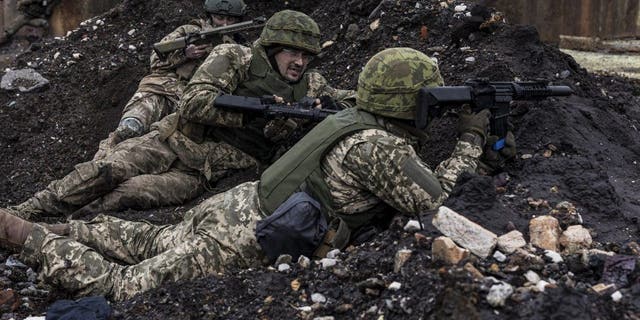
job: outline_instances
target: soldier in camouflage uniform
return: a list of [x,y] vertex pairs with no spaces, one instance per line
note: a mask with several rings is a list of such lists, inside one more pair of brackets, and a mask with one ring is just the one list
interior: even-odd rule
[[321,51],[319,27],[311,18],[300,12],[287,10],[277,13],[268,20],[259,39],[252,48],[234,44],[223,44],[215,47],[194,75],[184,91],[178,112],[168,116],[153,125],[154,130],[140,137],[131,138],[120,143],[103,159],[77,164],[74,171],[61,179],[51,182],[47,188],[13,209],[23,217],[44,214],[59,216],[76,212],[77,216],[88,213],[120,210],[126,208],[145,208],[180,204],[201,194],[207,186],[233,170],[251,168],[259,164],[268,164],[275,160],[280,150],[297,123],[289,119],[277,119],[268,121],[264,118],[219,110],[213,107],[213,100],[222,93],[258,97],[275,94],[287,102],[294,102],[306,97],[328,97],[345,106],[355,99],[355,91],[338,90],[329,86],[325,78],[316,71],[306,70],[310,59]]
[[[254,234],[258,221],[269,215],[296,190],[305,190],[320,202],[326,214],[352,230],[371,221],[374,215],[391,215],[394,211],[414,215],[439,206],[448,196],[461,172],[475,172],[485,142],[489,120],[488,112],[462,115],[459,126],[460,138],[451,156],[432,171],[418,156],[411,145],[425,135],[408,124],[415,116],[415,104],[418,88],[425,86],[438,86],[444,83],[433,60],[418,51],[407,48],[386,49],[372,57],[360,75],[357,94],[357,107],[344,110],[324,120],[265,172],[260,181],[244,183],[226,192],[213,196],[187,212],[182,223],[168,226],[156,226],[143,222],[132,222],[102,215],[89,222],[71,221],[69,237],[62,237],[41,226],[4,213],[0,217],[0,237],[1,241],[22,249],[22,258],[31,265],[40,265],[43,278],[81,295],[103,295],[120,300],[170,281],[189,279],[220,273],[231,267],[259,266],[264,255]],[[122,265],[110,262],[105,257],[115,258],[128,264]]]
[[[178,50],[161,59],[156,53],[152,52],[150,59],[150,67],[151,73],[142,79],[136,92],[124,108],[118,128],[99,144],[99,149],[93,160],[102,160],[111,149],[118,143],[129,138],[141,135],[148,132],[151,124],[176,111],[181,96],[184,88],[197,68],[204,60],[213,47],[221,43],[212,43],[199,45],[191,44],[183,50]],[[207,31],[213,28],[239,22],[244,16],[246,12],[246,6],[243,0],[205,0],[204,8],[209,17],[205,19],[196,19],[185,25],[181,26],[163,38],[162,41],[168,41],[183,37],[189,34]],[[233,38],[225,36],[222,43],[234,43],[240,38],[236,34]]]

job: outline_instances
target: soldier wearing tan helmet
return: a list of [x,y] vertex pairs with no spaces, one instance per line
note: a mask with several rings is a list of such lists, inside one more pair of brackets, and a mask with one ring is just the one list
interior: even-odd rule
[[320,73],[307,69],[310,59],[320,51],[320,33],[317,24],[308,16],[300,12],[285,10],[275,14],[268,20],[259,40],[251,48],[236,44],[223,44],[215,47],[191,78],[181,98],[179,112],[170,115],[154,125],[148,134],[123,141],[103,158],[79,164],[66,176],[49,184],[46,188],[13,209],[24,217],[41,214],[59,216],[121,210],[128,208],[151,208],[166,205],[179,205],[201,194],[221,178],[234,171],[272,163],[289,142],[289,136],[298,124],[290,119],[267,119],[217,109],[212,105],[217,96],[223,93],[255,97],[274,95],[281,97],[285,102],[295,102],[307,97],[327,97],[346,105],[355,102],[355,91],[333,89]]
[[[123,114],[116,130],[109,134],[108,138],[100,142],[99,149],[93,159],[98,160],[104,158],[118,142],[149,132],[151,124],[176,111],[183,90],[194,72],[214,46],[224,43],[244,42],[238,34],[233,37],[224,36],[221,42],[197,45],[191,44],[183,50],[178,50],[161,59],[155,52],[151,52],[150,67],[151,73],[141,80],[137,91],[124,107]],[[180,26],[161,40],[168,41],[183,37],[188,34],[206,31],[216,27],[224,26],[242,21],[246,13],[246,5],[243,0],[205,0],[203,7],[206,17],[192,20],[187,24]]]
[[[272,260],[280,254],[322,257],[330,248],[342,248],[358,237],[360,230],[366,229],[380,219],[387,219],[396,212],[413,215],[436,208],[448,197],[458,177],[464,172],[475,172],[487,133],[489,121],[487,112],[464,115],[459,127],[460,139],[450,157],[432,169],[419,158],[412,145],[425,134],[408,125],[415,117],[417,91],[420,87],[443,85],[436,63],[425,55],[410,48],[394,48],[382,51],[371,58],[359,76],[357,106],[328,117],[264,172],[260,181],[248,182],[207,199],[186,213],[182,222],[171,226],[156,226],[146,223],[132,222],[106,216],[99,216],[91,222],[70,221],[70,238],[58,236],[47,229],[4,213],[0,216],[0,230],[0,241],[22,248],[22,260],[32,264],[43,264],[43,277],[79,294],[101,294],[116,299],[122,299],[166,282],[195,278],[221,272],[233,266],[259,266],[265,257]],[[108,261],[100,254],[106,254],[132,265],[122,266]]]

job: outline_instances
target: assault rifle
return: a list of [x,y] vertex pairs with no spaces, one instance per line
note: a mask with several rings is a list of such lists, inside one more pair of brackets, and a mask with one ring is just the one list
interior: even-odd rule
[[504,139],[508,130],[508,117],[510,113],[510,102],[518,100],[540,100],[550,96],[569,96],[574,92],[569,86],[550,86],[544,81],[514,82],[489,82],[488,79],[480,78],[466,81],[464,86],[424,87],[419,90],[416,120],[416,127],[424,130],[432,118],[441,116],[446,107],[453,105],[469,104],[474,113],[488,108],[491,112],[490,125],[490,134],[500,138],[492,147],[495,151],[503,148],[505,143]]
[[214,28],[206,31],[200,32],[189,33],[185,36],[172,40],[156,43],[153,45],[153,49],[160,58],[165,59],[167,54],[176,50],[185,48],[191,44],[199,45],[213,42],[217,39],[220,39],[223,35],[235,33],[241,31],[259,28],[263,27],[266,21],[266,17],[257,17],[252,20]]
[[338,112],[340,110],[324,109],[318,109],[313,107],[313,99],[309,98],[303,99],[303,102],[285,104],[276,102],[273,96],[264,96],[260,98],[230,95],[220,95],[214,101],[214,107],[230,111],[240,112],[257,113],[268,119],[280,116],[293,118],[308,119],[312,121],[320,121],[329,116]]

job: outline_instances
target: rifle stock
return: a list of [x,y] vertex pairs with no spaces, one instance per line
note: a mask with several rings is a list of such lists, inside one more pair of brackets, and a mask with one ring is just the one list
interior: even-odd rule
[[472,79],[466,81],[464,86],[424,87],[419,89],[415,124],[418,129],[425,129],[433,117],[439,117],[447,107],[454,105],[469,104],[474,112],[478,112],[484,109],[490,109],[491,113],[490,124],[490,134],[501,138],[492,147],[495,151],[504,148],[504,139],[508,130],[508,117],[510,113],[510,101],[525,100],[540,100],[552,96],[567,96],[573,94],[573,90],[567,86],[551,86],[542,81],[516,82],[490,82],[485,79]]
[[217,27],[207,31],[191,33],[187,34],[186,36],[167,41],[160,42],[153,44],[153,49],[160,58],[165,59],[168,53],[173,52],[177,50],[186,48],[189,44],[200,44],[209,43],[216,39],[226,34],[231,34],[236,32],[254,29],[263,27],[266,21],[266,17],[257,17],[250,21],[246,21],[226,26]]

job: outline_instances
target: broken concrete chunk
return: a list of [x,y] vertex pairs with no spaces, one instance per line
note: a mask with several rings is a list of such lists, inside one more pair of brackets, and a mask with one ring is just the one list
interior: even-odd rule
[[493,251],[497,242],[497,236],[492,232],[487,230],[481,226],[469,220],[463,216],[444,206],[440,206],[438,213],[433,218],[432,223],[438,230],[464,248],[469,250],[476,255],[483,258],[488,257]]
[[21,92],[30,92],[40,88],[44,87],[49,84],[49,80],[46,79],[41,75],[34,70],[30,68],[23,69],[13,70],[8,70],[5,74],[0,81],[0,88],[7,90],[18,90]]
[[463,259],[469,257],[469,251],[465,249],[459,247],[449,238],[440,236],[442,237],[435,238],[432,245],[432,256],[434,261],[442,261],[446,263],[455,265]]
[[590,234],[587,229],[580,225],[572,225],[567,228],[562,234],[560,238],[560,243],[567,253],[574,253],[579,251],[582,249],[588,249],[592,243],[592,239]]
[[540,248],[554,251],[558,251],[558,244],[561,231],[558,220],[556,218],[549,216],[540,216],[531,220],[529,224],[530,242],[534,245]]
[[507,299],[513,294],[514,290],[513,286],[505,282],[501,282],[500,284],[493,285],[490,289],[486,299],[489,304],[494,307],[499,307],[504,306]]
[[522,233],[516,230],[514,230],[499,237],[498,237],[497,241],[497,245],[500,250],[508,254],[512,253],[516,251],[516,249],[524,247],[527,244]]
[[412,251],[407,249],[403,249],[398,251],[397,251],[395,256],[394,263],[394,272],[399,272],[402,267],[408,260],[411,257]]

